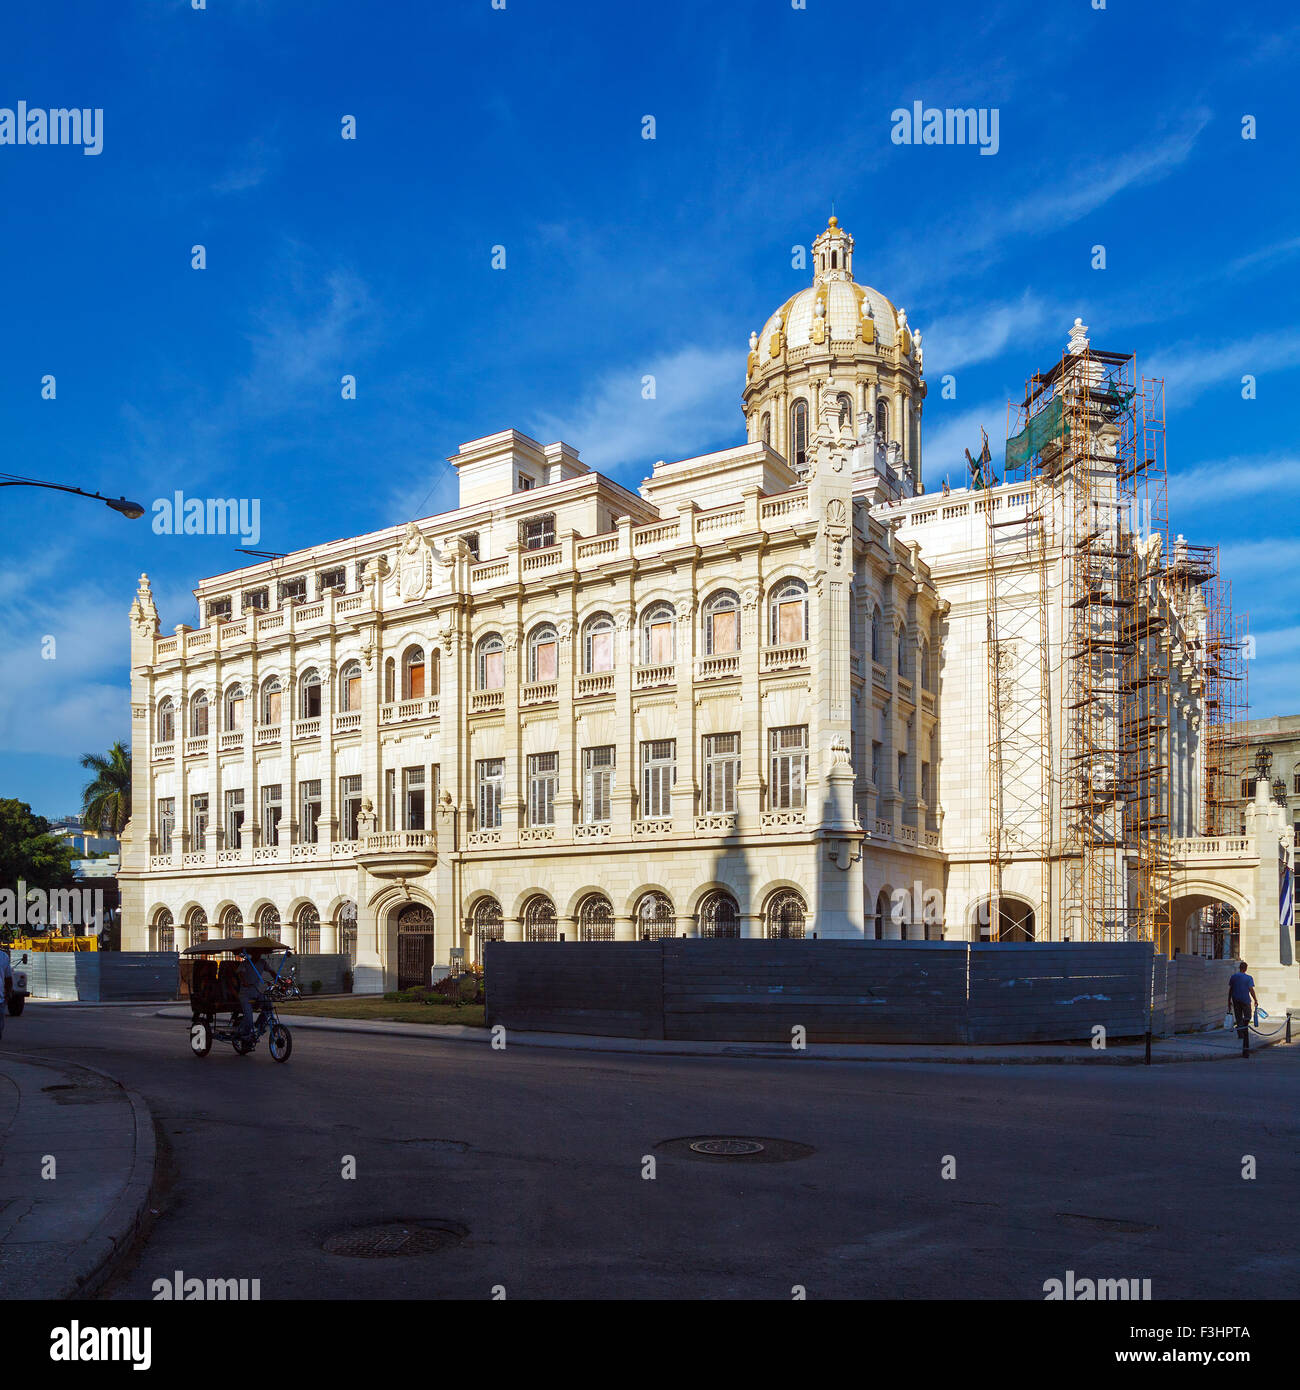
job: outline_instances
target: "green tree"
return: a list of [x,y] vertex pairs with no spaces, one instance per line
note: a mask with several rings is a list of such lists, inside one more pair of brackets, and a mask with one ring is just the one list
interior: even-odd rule
[[17,893],[20,880],[29,888],[50,889],[67,887],[72,881],[71,863],[74,851],[70,844],[51,834],[49,821],[33,812],[28,804],[12,798],[0,799],[0,887]]
[[106,827],[113,836],[120,836],[131,816],[131,751],[119,741],[113,744],[107,756],[89,753],[81,757],[81,765],[96,775],[83,789],[83,824],[88,835],[96,835]]

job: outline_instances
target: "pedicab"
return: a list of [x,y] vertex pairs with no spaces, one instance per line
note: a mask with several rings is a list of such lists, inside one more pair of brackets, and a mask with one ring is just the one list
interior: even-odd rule
[[[293,974],[292,954],[288,946],[269,937],[210,939],[182,950],[181,956],[192,958],[189,982],[192,1017],[189,1042],[195,1057],[206,1057],[214,1042],[230,1042],[238,1055],[250,1054],[265,1034],[271,1057],[278,1062],[288,1061],[292,1048],[291,1032],[277,1017],[275,1003],[300,995]],[[285,953],[276,964],[274,976],[252,1001],[254,1024],[251,1033],[245,1025],[239,994],[241,972],[248,961],[261,976],[263,959],[281,952]],[[229,1020],[217,1018],[229,1012]]]

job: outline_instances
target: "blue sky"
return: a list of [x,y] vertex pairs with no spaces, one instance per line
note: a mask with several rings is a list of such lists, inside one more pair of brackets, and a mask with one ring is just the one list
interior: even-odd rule
[[[1142,371],[1167,377],[1173,527],[1195,541],[1216,542],[1258,640],[1250,691],[1257,716],[1300,710],[1300,507],[1297,125],[1293,97],[1300,28],[1291,6],[1025,4],[873,6],[843,0],[674,0],[634,6],[536,0],[310,5],[251,0],[81,2],[13,8],[0,61],[0,107],[102,107],[104,150],[0,145],[4,327],[0,340],[0,416],[7,470],[151,501],[172,494],[261,498],[262,548],[284,551],[433,513],[453,502],[446,457],[463,441],[509,426],[576,445],[588,461],[633,487],[653,461],[738,443],[747,334],[811,276],[790,264],[834,210],[856,238],[855,274],[904,306],[926,343],[925,474],[934,486],[986,424],[996,443],[1027,375],[1057,358],[1076,314],[1090,324],[1094,345],[1136,351]],[[150,572],[166,629],[194,618],[193,583],[241,562],[228,537],[168,537],[61,493],[3,489],[7,544],[0,585],[5,661],[0,693],[0,790],[55,816],[79,805],[79,755],[129,735],[127,614],[139,572]],[[1000,150],[891,144],[891,111],[913,103],[998,108]],[[342,374],[357,376],[357,400],[340,399]],[[207,270],[190,269],[192,245],[207,247]],[[657,375],[657,400],[641,400],[644,374]],[[943,374],[956,377],[956,399],[939,399]],[[1242,400],[1242,375],[1257,377],[1257,399]],[[340,138],[343,116],[356,116],[357,140]]]

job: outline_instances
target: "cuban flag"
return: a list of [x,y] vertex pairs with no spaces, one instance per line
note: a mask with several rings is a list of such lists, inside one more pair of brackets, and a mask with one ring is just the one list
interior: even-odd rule
[[1280,882],[1279,919],[1283,948],[1283,962],[1291,964],[1289,948],[1294,939],[1295,915],[1294,890],[1294,878],[1285,846],[1280,846],[1279,878]]

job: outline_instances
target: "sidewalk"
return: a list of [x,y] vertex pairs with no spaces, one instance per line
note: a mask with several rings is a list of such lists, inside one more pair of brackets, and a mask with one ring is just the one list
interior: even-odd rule
[[[784,1044],[642,1039],[551,1033],[507,1031],[506,1046],[635,1054],[774,1058],[953,1064],[1144,1064],[1144,1041],[1115,1043],[1103,1050],[1093,1050],[1087,1043],[1040,1043],[982,1046],[854,1044],[810,1044],[799,1052]],[[292,1030],[313,1030],[417,1038],[432,1041],[490,1045],[492,1030],[476,1027],[377,1022],[284,1015],[284,1020]],[[1236,1032],[1219,1030],[1152,1041],[1152,1064],[1242,1058]],[[1285,1039],[1283,1029],[1272,1038],[1251,1037],[1252,1053]],[[189,1008],[159,1008],[158,1017],[189,1020]]]
[[[154,1174],[155,1144],[151,1115],[141,1098],[103,1073],[80,1066],[34,1059],[0,1044],[0,1301],[86,1297],[107,1275],[116,1257],[131,1244],[145,1211]],[[42,1176],[53,1164],[54,1177]]]

